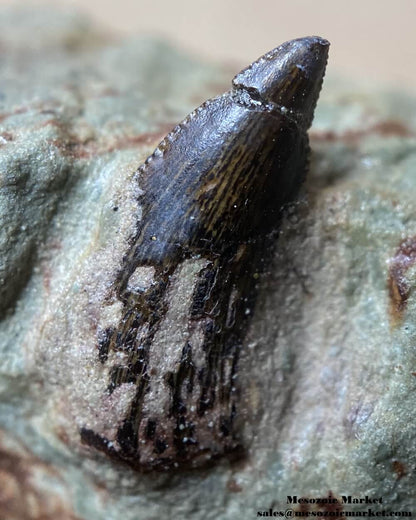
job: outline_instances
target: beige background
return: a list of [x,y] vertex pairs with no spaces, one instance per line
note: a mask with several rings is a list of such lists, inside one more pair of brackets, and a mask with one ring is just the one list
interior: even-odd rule
[[[296,37],[315,34],[328,38],[331,42],[330,67],[348,77],[357,76],[414,90],[416,86],[416,0],[86,0],[58,0],[49,5],[58,6],[75,6],[86,12],[103,26],[119,33],[149,33],[162,35],[178,45],[210,59],[245,65],[283,41]],[[22,1],[0,0],[0,4],[38,4],[47,9],[47,4],[34,0]]]

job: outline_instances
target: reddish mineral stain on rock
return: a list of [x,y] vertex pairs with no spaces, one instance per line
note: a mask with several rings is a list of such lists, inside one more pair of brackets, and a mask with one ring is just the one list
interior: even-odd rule
[[336,142],[341,141],[347,144],[354,145],[358,144],[362,139],[368,136],[375,135],[383,137],[414,137],[414,132],[401,121],[391,120],[384,120],[361,130],[347,130],[341,133],[337,133],[333,131],[324,131],[312,130],[310,133],[311,140],[319,142]]
[[42,487],[42,481],[53,481],[65,487],[65,483],[61,479],[57,470],[39,459],[21,446],[10,446],[4,442],[4,436],[0,430],[0,518],[10,520],[81,520],[71,510],[70,505],[64,501],[62,497],[49,489]]
[[229,491],[232,493],[238,493],[242,491],[243,489],[234,478],[233,478],[228,481],[227,486],[228,491]]
[[390,312],[392,325],[396,325],[401,321],[411,291],[411,287],[408,279],[406,275],[407,271],[413,266],[416,261],[416,235],[405,239],[401,242],[394,256],[389,263],[388,285],[390,301]]
[[395,460],[392,462],[392,466],[393,470],[397,477],[397,479],[400,479],[406,475],[407,473],[405,465],[401,462],[397,460]]

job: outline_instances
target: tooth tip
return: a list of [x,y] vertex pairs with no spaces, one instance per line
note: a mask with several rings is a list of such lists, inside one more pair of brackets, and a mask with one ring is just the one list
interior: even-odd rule
[[288,41],[262,56],[256,61],[237,75],[233,81],[234,87],[254,89],[266,100],[288,109],[298,114],[295,118],[307,128],[312,120],[313,114],[325,71],[329,46],[329,42],[325,39],[318,36],[309,36]]
[[319,43],[321,45],[325,46],[329,46],[330,44],[328,40],[319,36],[306,36],[308,37],[299,38],[300,41],[310,41],[315,43]]

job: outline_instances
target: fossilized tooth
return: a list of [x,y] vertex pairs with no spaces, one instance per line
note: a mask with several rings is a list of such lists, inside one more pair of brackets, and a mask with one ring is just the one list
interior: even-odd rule
[[107,365],[112,351],[124,354],[124,362],[109,367],[108,393],[123,384],[134,384],[136,389],[127,415],[120,418],[116,434],[111,438],[98,431],[82,428],[82,440],[140,470],[198,467],[224,454],[241,453],[246,447],[241,431],[243,418],[239,401],[244,381],[239,380],[238,361],[254,306],[257,278],[269,256],[284,204],[294,199],[305,177],[309,149],[307,133],[322,84],[329,46],[327,41],[318,37],[307,37],[287,42],[266,54],[235,76],[231,90],[202,104],[171,132],[138,170],[138,181],[143,192],[141,197],[142,217],[115,284],[118,296],[124,305],[124,316],[116,328],[102,331],[99,341],[99,359]]

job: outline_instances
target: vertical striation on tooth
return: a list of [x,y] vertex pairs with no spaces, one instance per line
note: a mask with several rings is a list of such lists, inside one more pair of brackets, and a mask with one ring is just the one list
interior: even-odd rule
[[[250,319],[255,309],[256,282],[273,248],[283,206],[295,198],[305,176],[309,149],[307,134],[324,76],[329,44],[320,37],[305,37],[285,43],[265,55],[235,76],[231,90],[203,104],[171,132],[139,170],[142,216],[115,284],[123,309],[123,317],[117,327],[102,331],[99,343],[100,361],[109,368],[108,394],[112,394],[122,385],[134,385],[135,389],[127,414],[120,418],[116,433],[111,438],[85,424],[81,431],[83,441],[143,471],[198,467],[226,454],[243,454],[247,440],[242,436],[243,408],[241,393],[244,383],[239,377],[238,363]],[[119,364],[111,362],[110,352],[124,353]],[[150,266],[152,275],[150,284],[138,281],[147,280]]]

